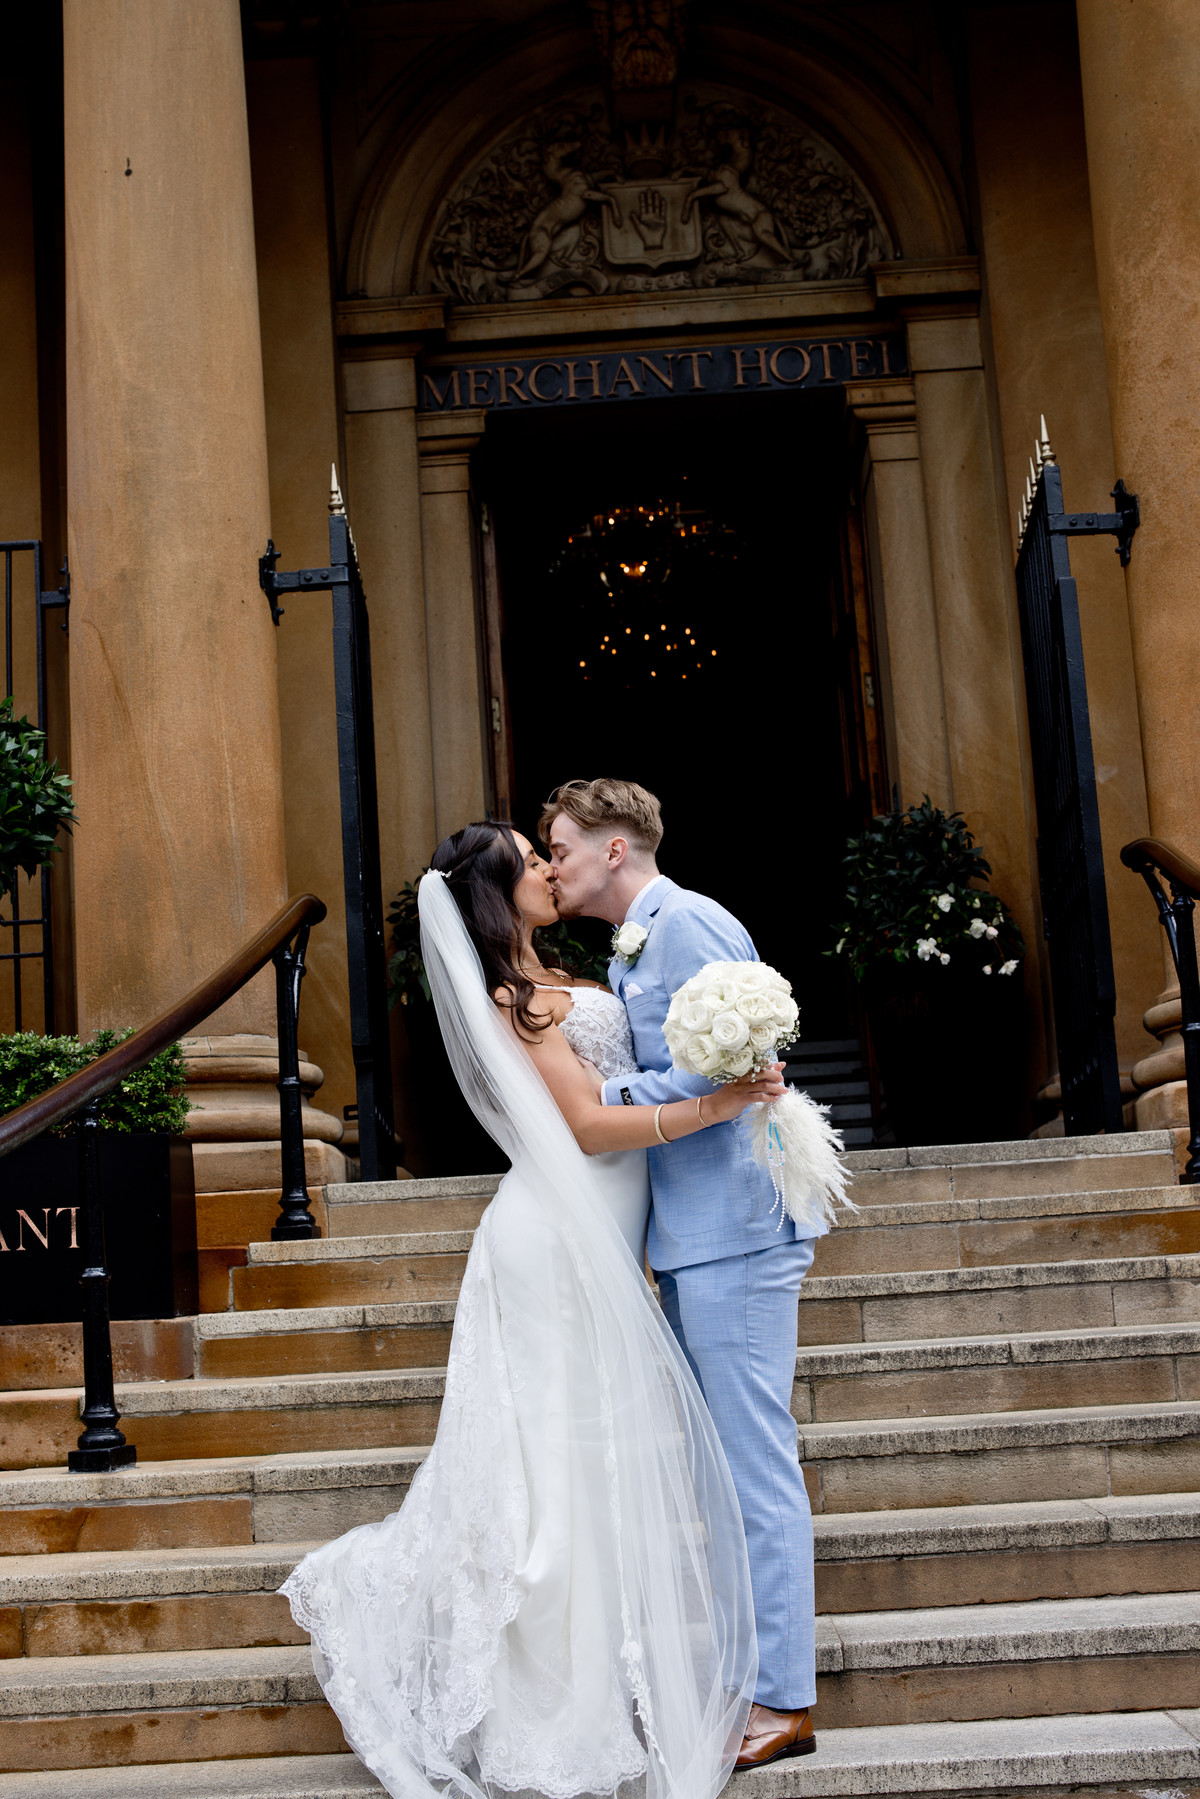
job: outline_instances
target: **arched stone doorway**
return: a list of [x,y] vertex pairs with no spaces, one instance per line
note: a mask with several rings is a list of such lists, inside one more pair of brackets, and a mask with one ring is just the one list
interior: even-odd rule
[[[1023,777],[1024,721],[1019,658],[988,418],[976,260],[966,255],[958,201],[936,153],[884,90],[847,66],[730,26],[696,28],[697,78],[679,85],[669,121],[623,136],[601,91],[578,78],[590,50],[586,33],[548,28],[536,52],[457,69],[381,159],[361,205],[348,259],[356,297],[340,307],[352,510],[378,546],[367,584],[390,595],[375,641],[401,663],[408,753],[383,779],[415,873],[438,837],[504,797],[511,780],[496,756],[512,731],[517,809],[530,806],[522,785],[535,706],[509,689],[488,568],[500,576],[511,618],[513,575],[538,554],[532,528],[514,552],[517,471],[558,486],[556,529],[571,515],[569,461],[593,471],[574,511],[626,503],[596,478],[650,436],[655,408],[674,442],[654,498],[677,502],[691,407],[717,485],[726,448],[745,430],[776,468],[793,465],[793,495],[771,497],[772,517],[791,511],[792,558],[819,562],[801,512],[806,475],[840,473],[821,515],[859,572],[838,590],[857,596],[857,663],[830,661],[829,716],[838,715],[843,770],[859,761],[858,817],[896,795],[965,809],[1036,954],[1031,814]],[[785,693],[799,693],[804,650],[790,643],[776,678]],[[831,829],[823,842],[823,879],[833,880]],[[824,435],[809,433],[821,402]],[[742,451],[738,480],[757,452]]]

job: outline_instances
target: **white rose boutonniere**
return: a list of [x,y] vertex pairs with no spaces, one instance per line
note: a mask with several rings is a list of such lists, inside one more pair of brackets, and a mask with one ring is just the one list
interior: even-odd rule
[[612,941],[612,953],[628,967],[632,966],[641,954],[649,935],[647,928],[637,923],[626,922],[615,930]]

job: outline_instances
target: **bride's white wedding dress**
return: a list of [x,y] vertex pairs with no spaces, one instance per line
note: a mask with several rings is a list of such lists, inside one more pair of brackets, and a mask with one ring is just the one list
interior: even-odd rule
[[[560,986],[550,990],[571,993],[573,1007],[559,1025],[564,1036],[579,1058],[592,1062],[605,1080],[637,1071],[630,1024],[624,1004],[614,993],[598,988]],[[647,1158],[644,1150],[603,1152],[587,1159],[601,1187],[610,1209],[639,1269],[643,1269],[651,1195]]]
[[[419,890],[423,952],[444,1040],[465,1097],[513,1163],[475,1234],[459,1298],[437,1438],[400,1511],[307,1555],[282,1589],[313,1640],[314,1666],[350,1743],[394,1799],[613,1796],[630,1799],[713,1799],[731,1772],[753,1695],[757,1664],[749,1573],[740,1513],[725,1459],[695,1381],[641,1271],[648,1194],[644,1151],[584,1157],[530,1060],[501,1022],[454,901],[440,876],[426,875]],[[633,1066],[623,1008],[613,996],[576,988],[564,1034],[606,1073]]]

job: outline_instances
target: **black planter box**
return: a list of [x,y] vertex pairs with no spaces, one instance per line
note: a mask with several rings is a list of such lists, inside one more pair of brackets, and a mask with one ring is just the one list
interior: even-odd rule
[[[198,1306],[195,1197],[191,1144],[181,1137],[105,1133],[99,1139],[111,1316],[116,1319],[149,1319],[193,1314]],[[77,1321],[81,1318],[82,1218],[78,1165],[80,1139],[43,1136],[0,1158],[0,1324]]]
[[1011,1140],[1027,1135],[1029,1123],[1023,1114],[1024,1018],[1021,974],[985,976],[974,968],[909,963],[872,969],[864,984],[867,1015],[891,1127],[899,1146],[933,1145]]

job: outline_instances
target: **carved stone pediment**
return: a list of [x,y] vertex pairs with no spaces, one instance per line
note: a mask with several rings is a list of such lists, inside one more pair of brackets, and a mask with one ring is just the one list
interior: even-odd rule
[[464,303],[523,302],[563,294],[648,292],[782,281],[843,279],[892,254],[890,234],[860,180],[833,148],[806,125],[772,106],[712,84],[694,83],[681,93],[674,126],[650,138],[614,137],[599,89],[539,110],[506,133],[442,203],[427,254],[421,291],[443,292]]

